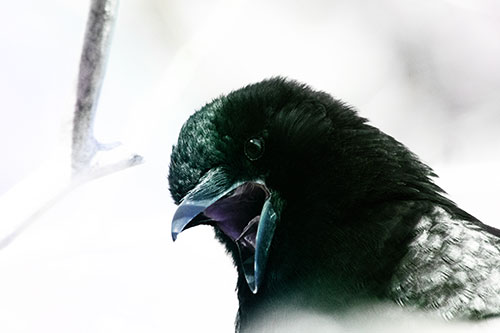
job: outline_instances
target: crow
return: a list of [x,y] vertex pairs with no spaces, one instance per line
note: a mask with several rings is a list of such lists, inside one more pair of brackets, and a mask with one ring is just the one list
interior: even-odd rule
[[232,257],[238,273],[237,288],[239,307],[236,317],[236,331],[247,332],[259,317],[277,307],[303,309],[320,313],[340,313],[358,305],[389,301],[409,309],[423,310],[448,319],[478,320],[500,315],[500,230],[488,226],[458,207],[434,181],[435,173],[404,145],[371,125],[351,107],[323,92],[314,90],[307,85],[282,77],[274,77],[242,88],[215,99],[193,114],[183,126],[172,151],[168,178],[171,195],[178,206],[172,221],[172,236],[174,241],[183,230],[202,224],[212,225],[216,236]]

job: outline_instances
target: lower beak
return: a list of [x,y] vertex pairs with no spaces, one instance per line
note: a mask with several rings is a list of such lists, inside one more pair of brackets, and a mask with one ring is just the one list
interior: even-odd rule
[[243,271],[249,288],[253,293],[257,293],[262,283],[270,247],[276,224],[277,216],[271,203],[272,194],[261,180],[249,182],[236,182],[225,186],[226,178],[223,171],[219,169],[213,169],[208,172],[194,189],[185,196],[174,215],[172,223],[172,237],[174,241],[182,231],[200,224],[210,224],[218,228],[232,240],[237,246]]

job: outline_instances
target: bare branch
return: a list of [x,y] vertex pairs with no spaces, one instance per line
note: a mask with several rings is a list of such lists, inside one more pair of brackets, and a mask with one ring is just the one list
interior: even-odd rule
[[116,145],[102,145],[94,138],[93,127],[100,91],[102,87],[114,24],[116,20],[118,5],[118,0],[92,0],[88,19],[79,72],[77,95],[73,122],[72,145],[72,165],[73,175],[77,177],[79,182],[83,179],[89,180],[100,175],[107,174],[141,163],[143,158],[136,154],[129,154],[125,156],[118,156],[118,160],[113,160],[106,166],[95,160],[98,153],[110,150]]
[[118,0],[92,0],[87,24],[78,77],[77,98],[74,114],[72,135],[71,172],[64,172],[69,165],[65,163],[68,155],[61,154],[44,167],[3,196],[0,201],[0,249],[5,248],[28,227],[69,192],[84,182],[116,172],[129,167],[142,163],[141,155],[126,153],[123,149],[114,149],[118,144],[111,144],[105,145],[98,143],[94,136],[93,127],[99,95],[104,77],[106,64],[109,52],[111,37],[118,6]]
[[73,124],[72,149],[72,168],[75,173],[90,166],[91,161],[99,149],[99,145],[94,137],[93,130],[93,125],[95,117],[98,100],[103,80],[110,47],[110,42],[118,7],[118,0],[92,0],[87,25],[80,65],[77,92],[77,98],[74,115]]
[[107,60],[109,52],[109,47],[118,5],[118,0],[92,0],[90,8],[82,54],[80,61],[80,71],[78,77],[77,97],[73,122],[72,167],[75,173],[90,165],[90,162],[98,150],[98,144],[94,137],[93,129],[96,110],[105,70]]

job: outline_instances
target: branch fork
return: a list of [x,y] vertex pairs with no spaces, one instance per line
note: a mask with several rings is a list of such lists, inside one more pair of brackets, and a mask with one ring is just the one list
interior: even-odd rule
[[116,19],[118,4],[118,0],[91,0],[91,4],[86,29],[78,76],[77,95],[74,112],[71,143],[71,167],[65,164],[68,160],[65,153],[60,155],[57,159],[50,161],[39,170],[16,186],[0,198],[0,250],[6,247],[39,217],[77,186],[88,181],[143,163],[141,155],[128,153],[119,143],[105,144],[100,143],[95,139],[93,128],[99,96],[105,72],[113,29]]

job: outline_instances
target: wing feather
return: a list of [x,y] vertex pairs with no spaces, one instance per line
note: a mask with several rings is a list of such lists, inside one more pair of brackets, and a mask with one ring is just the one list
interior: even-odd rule
[[389,294],[399,304],[436,311],[442,316],[448,319],[457,318],[477,319],[500,315],[500,238],[484,229],[481,225],[467,220],[455,219],[441,207],[436,207],[433,213],[421,219],[415,228],[414,236],[409,245],[407,253],[398,266],[392,278],[389,289]]

